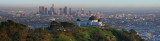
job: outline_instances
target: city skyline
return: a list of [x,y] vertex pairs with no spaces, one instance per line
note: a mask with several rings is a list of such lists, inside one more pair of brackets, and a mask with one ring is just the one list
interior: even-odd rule
[[0,41],[160,41],[160,15],[160,0],[0,0]]
[[53,6],[50,4],[56,4],[55,7],[56,8],[61,8],[65,6],[73,8],[101,8],[116,7],[160,7],[160,2],[159,4],[160,0],[0,0],[0,6],[3,7],[37,7],[41,5],[48,7],[49,7]]

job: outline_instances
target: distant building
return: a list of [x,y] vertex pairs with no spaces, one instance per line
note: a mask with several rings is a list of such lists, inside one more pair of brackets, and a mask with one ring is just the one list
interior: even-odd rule
[[69,8],[69,13],[71,16],[72,12],[72,8]]
[[56,19],[52,17],[48,19],[51,21],[55,21]]
[[39,12],[40,14],[44,14],[45,9],[44,6],[39,6]]
[[82,13],[81,11],[81,13],[84,15],[86,15],[86,14],[83,8],[81,8]]
[[57,13],[55,11],[55,7],[53,3],[51,8],[52,12]]
[[45,8],[45,12],[43,13],[48,14],[48,12],[47,8]]
[[52,4],[52,6],[49,11],[48,14],[52,14],[52,15],[56,13],[54,4]]
[[81,13],[80,10],[77,10],[77,14],[79,17]]
[[64,15],[63,14],[62,8],[58,9],[60,10],[60,15]]
[[55,6],[56,5],[52,4],[52,8],[55,8]]
[[25,16],[26,15],[24,11],[19,11],[21,10],[17,11],[16,15],[19,16]]
[[64,11],[63,11],[66,16],[67,14],[67,6],[65,6],[64,9]]
[[1,16],[0,16],[1,19],[3,17]]
[[77,15],[76,12],[76,10],[72,12],[72,15]]
[[50,11],[49,9],[48,13],[50,16],[53,12],[52,13],[52,8],[50,8]]
[[103,26],[102,21],[103,20],[99,19],[95,16],[91,16],[88,21],[82,21],[79,19],[77,19],[76,25],[79,26],[84,27],[91,26],[100,27],[98,26]]
[[57,15],[60,15],[60,10],[58,10],[57,13]]

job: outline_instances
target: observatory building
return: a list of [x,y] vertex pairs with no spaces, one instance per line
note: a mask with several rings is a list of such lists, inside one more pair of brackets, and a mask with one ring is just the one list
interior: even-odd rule
[[76,25],[79,26],[84,27],[93,26],[98,27],[103,26],[102,21],[102,19],[98,19],[96,16],[92,16],[88,19],[90,20],[84,21],[79,20],[81,19],[77,19]]

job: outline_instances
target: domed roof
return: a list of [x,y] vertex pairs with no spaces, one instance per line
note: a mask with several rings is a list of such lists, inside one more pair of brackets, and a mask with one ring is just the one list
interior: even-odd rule
[[102,19],[98,19],[98,22],[102,22]]
[[77,21],[82,21],[79,19],[77,19]]
[[97,20],[99,19],[95,16],[92,16],[88,19],[91,20]]

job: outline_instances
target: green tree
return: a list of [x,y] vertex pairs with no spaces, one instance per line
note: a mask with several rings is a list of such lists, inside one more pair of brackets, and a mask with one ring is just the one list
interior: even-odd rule
[[129,34],[129,32],[127,30],[123,29],[121,30],[127,34]]
[[27,34],[26,30],[27,26],[23,25],[24,24],[17,23],[11,20],[7,20],[6,22],[1,22],[0,29],[1,29],[0,32],[1,34],[0,35],[4,37],[0,37],[3,39],[1,40],[9,39],[7,40],[18,41],[25,41],[26,39]]
[[130,29],[130,33],[133,34],[137,34],[137,33],[134,29]]
[[48,39],[48,33],[49,35],[48,30],[42,28],[38,28],[36,29],[35,30],[35,36],[34,34],[35,38],[34,36],[35,40],[33,41],[47,41]]
[[59,33],[58,39],[57,37],[56,41],[71,41],[72,40],[69,36],[65,36],[67,35],[61,33],[60,35]]
[[63,26],[59,23],[55,21],[53,21],[50,23],[50,27],[47,29],[54,31],[58,31],[59,28]]
[[71,29],[72,28],[76,26],[72,23],[66,22],[61,22],[61,24],[64,28],[69,29]]

